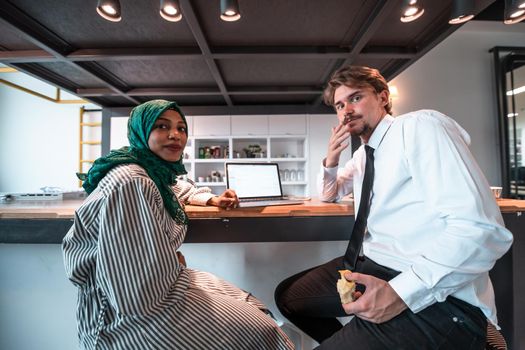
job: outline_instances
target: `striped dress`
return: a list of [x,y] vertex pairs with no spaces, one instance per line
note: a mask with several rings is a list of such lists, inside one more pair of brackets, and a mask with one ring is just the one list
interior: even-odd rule
[[[67,276],[78,288],[78,303],[77,314],[80,345],[82,349],[290,349],[294,346],[272,319],[263,312],[265,306],[250,294],[210,274],[186,268],[177,260],[176,252],[184,239],[188,227],[175,223],[164,208],[162,199],[154,183],[140,166],[132,164],[116,166],[102,179],[97,188],[76,212],[74,223],[63,241],[63,252]],[[180,181],[174,189],[180,201],[187,201],[200,190]]]

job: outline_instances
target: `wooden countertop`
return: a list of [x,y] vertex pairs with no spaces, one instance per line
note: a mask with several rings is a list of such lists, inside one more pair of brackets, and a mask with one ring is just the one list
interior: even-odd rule
[[[327,203],[314,199],[298,205],[273,206],[249,208],[238,208],[229,210],[208,206],[204,207],[200,206],[186,205],[186,211],[190,219],[195,218],[218,218],[241,217],[286,217],[309,216],[338,216],[353,215],[353,202],[337,203]],[[16,201],[0,203],[0,219],[72,219],[74,216],[74,212],[81,204],[83,200],[49,200],[47,201]]]
[[[249,208],[239,208],[231,210],[227,210],[215,207],[206,207],[187,205],[186,210],[190,219],[195,218],[221,218],[244,217],[284,217],[319,216],[345,216],[354,214],[352,201],[340,203],[328,203],[322,202],[317,199],[313,199],[298,205],[276,206]],[[74,212],[81,204],[83,200],[73,200],[25,201],[17,201],[0,203],[0,219],[70,219],[74,217]],[[505,199],[500,199],[498,202],[502,213],[509,213],[525,211],[525,200]]]

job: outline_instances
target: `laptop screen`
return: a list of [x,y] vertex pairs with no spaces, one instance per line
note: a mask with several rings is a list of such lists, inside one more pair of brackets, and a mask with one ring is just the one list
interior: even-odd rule
[[278,165],[277,163],[226,163],[226,169],[227,187],[236,191],[238,198],[247,198],[282,197],[282,193]]

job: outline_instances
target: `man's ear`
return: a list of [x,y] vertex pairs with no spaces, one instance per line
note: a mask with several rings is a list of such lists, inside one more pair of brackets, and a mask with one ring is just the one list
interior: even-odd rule
[[379,96],[381,100],[383,106],[386,107],[390,101],[390,95],[389,91],[385,89],[386,90],[382,90],[379,94]]

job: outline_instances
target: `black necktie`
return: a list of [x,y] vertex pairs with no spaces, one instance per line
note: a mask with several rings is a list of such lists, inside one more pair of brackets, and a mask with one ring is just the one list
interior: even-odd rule
[[365,145],[366,158],[365,171],[362,187],[359,209],[354,225],[347,249],[345,254],[344,261],[345,268],[354,271],[360,251],[367,225],[367,220],[370,207],[370,196],[373,183],[374,173],[374,158],[373,154],[374,150],[371,146]]

